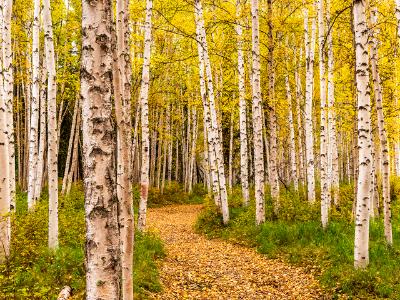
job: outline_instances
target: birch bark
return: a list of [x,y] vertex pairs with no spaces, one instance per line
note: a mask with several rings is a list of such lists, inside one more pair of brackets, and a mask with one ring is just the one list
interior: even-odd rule
[[40,0],[34,0],[34,10],[32,30],[32,92],[30,112],[31,112],[30,120],[29,139],[29,157],[28,180],[28,208],[32,209],[35,204],[35,189],[37,169],[38,153],[38,133],[39,105],[39,93],[40,84],[39,61],[39,38],[40,24],[39,20],[40,12]]
[[368,68],[369,64],[368,53],[368,33],[365,8],[366,3],[365,0],[353,0],[353,18],[355,35],[356,67],[356,79],[358,106],[358,174],[357,196],[356,209],[355,232],[354,261],[355,268],[366,268],[369,262],[369,253],[368,249],[369,243],[369,224],[370,186],[371,182],[370,178],[372,158],[371,155],[371,150],[368,146],[371,136],[370,127],[371,129],[369,74]]
[[325,31],[324,4],[323,0],[317,0],[318,25],[319,55],[319,66],[320,88],[320,106],[321,110],[320,137],[320,168],[321,190],[321,221],[323,228],[326,228],[328,222],[328,218],[330,203],[330,197],[328,181],[328,160],[327,154],[328,150],[327,135],[327,120],[326,113],[327,115],[326,96],[326,79],[325,56],[324,46],[325,40]]
[[215,103],[213,83],[211,66],[208,51],[202,6],[200,0],[195,0],[195,6],[196,28],[198,27],[198,37],[203,53],[207,83],[211,121],[211,130],[209,134],[215,146],[217,168],[218,172],[219,185],[221,204],[222,215],[224,224],[229,223],[229,213],[227,197],[226,181],[224,167],[224,162],[222,154],[222,142],[219,136],[219,131]]
[[114,300],[120,300],[120,246],[118,218],[118,204],[116,192],[115,149],[115,138],[112,123],[112,65],[113,61],[112,50],[112,2],[108,0],[96,2],[86,0],[82,2],[82,34],[81,84],[83,151],[85,195],[86,241],[86,300],[93,300],[101,299]]
[[241,16],[242,12],[242,5],[241,0],[237,0],[236,7],[237,24],[236,27],[238,55],[238,78],[239,100],[239,119],[240,141],[240,165],[241,169],[240,175],[243,200],[245,206],[249,205],[249,189],[248,166],[248,146],[247,127],[246,102],[245,95],[246,97],[245,81],[245,70],[243,50],[243,39],[242,20]]
[[[385,127],[385,120],[383,112],[383,96],[382,85],[379,72],[378,59],[378,45],[377,32],[374,30],[372,38],[371,61],[371,68],[374,87],[374,94],[377,113],[378,128],[379,134],[381,156],[382,180],[383,201],[384,211],[384,232],[386,241],[389,245],[393,244],[391,216],[390,179],[390,170],[389,151],[387,133]],[[371,24],[374,29],[377,25],[378,13],[377,9],[375,6],[371,11]]]
[[131,64],[130,53],[129,6],[129,0],[117,0],[116,7],[116,46],[114,49],[114,62],[113,75],[115,112],[117,129],[117,194],[119,205],[119,212],[120,250],[122,273],[121,291],[123,300],[133,300],[133,257],[134,227],[132,193],[132,187],[131,156],[132,152],[131,147],[132,143],[131,136],[132,127],[131,122]]
[[152,28],[152,14],[153,0],[147,0],[146,5],[145,33],[144,44],[143,68],[142,73],[142,83],[140,92],[141,114],[142,138],[142,159],[140,187],[141,187],[140,196],[138,223],[138,229],[142,231],[146,225],[146,221],[147,203],[149,183],[149,123],[148,116],[149,112],[148,103],[148,97],[150,73],[150,64],[151,52],[152,36],[151,32]]
[[255,176],[255,190],[256,212],[256,223],[259,225],[265,222],[264,184],[265,180],[264,175],[263,134],[261,94],[260,69],[260,60],[259,37],[259,4],[258,0],[252,0],[251,4],[252,24],[252,101],[253,123],[254,154]]
[[308,201],[311,203],[315,202],[315,179],[314,174],[315,170],[314,153],[314,142],[313,119],[313,80],[315,37],[315,33],[316,29],[315,20],[313,20],[312,27],[311,41],[309,40],[308,27],[308,9],[304,9],[304,26],[306,49],[306,80],[305,103],[305,138],[306,162],[307,184],[307,191]]
[[53,29],[51,13],[50,0],[43,0],[43,19],[44,25],[45,51],[47,74],[48,83],[47,94],[47,105],[48,127],[48,152],[47,156],[48,178],[49,204],[49,248],[54,249],[58,247],[58,141],[57,118],[56,96],[57,96],[56,72],[53,36]]

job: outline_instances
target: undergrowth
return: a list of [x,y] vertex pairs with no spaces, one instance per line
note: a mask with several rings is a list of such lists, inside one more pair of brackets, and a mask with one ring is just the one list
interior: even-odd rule
[[[332,209],[330,214],[331,218],[327,229],[323,230],[320,224],[319,202],[312,206],[291,188],[281,192],[279,212],[275,214],[272,205],[272,200],[266,196],[266,222],[260,226],[255,225],[255,206],[253,198],[248,207],[243,207],[240,189],[234,189],[229,197],[231,221],[226,227],[222,223],[222,218],[215,207],[212,200],[208,198],[206,207],[200,215],[195,226],[196,231],[204,234],[211,238],[222,238],[232,242],[256,248],[260,252],[271,258],[282,258],[291,263],[303,266],[306,270],[314,273],[328,293],[335,299],[342,294],[359,299],[370,299],[381,298],[400,299],[400,279],[397,275],[400,271],[400,226],[399,213],[400,207],[393,196],[393,229],[394,247],[388,247],[384,241],[382,217],[378,217],[371,221],[370,228],[370,266],[364,271],[354,269],[353,264],[354,232],[354,224],[352,220],[352,211],[354,187],[350,185],[341,185],[340,190],[340,203],[338,207]],[[392,181],[392,195],[400,195],[400,184],[396,181]]]
[[[48,250],[47,243],[48,198],[45,193],[31,212],[27,213],[27,201],[26,194],[18,192],[17,197],[17,211],[13,218],[11,256],[4,264],[0,264],[0,299],[55,299],[61,288],[67,284],[73,288],[73,299],[84,299],[85,281],[84,255],[85,235],[84,202],[83,190],[81,186],[73,186],[70,195],[59,197],[59,248],[54,252]],[[149,292],[159,292],[161,288],[157,268],[155,261],[164,256],[163,242],[155,235],[151,233],[141,234],[137,232],[135,236],[134,263],[134,285],[135,299],[144,299]]]
[[[203,184],[195,184],[192,189],[192,192],[190,193],[185,190],[181,184],[175,181],[171,181],[166,183],[164,189],[154,187],[150,187],[148,195],[148,207],[159,207],[168,205],[181,204],[199,204],[203,203],[204,198],[207,193],[207,191]],[[136,185],[133,189],[135,204],[138,205],[140,197],[140,188]]]

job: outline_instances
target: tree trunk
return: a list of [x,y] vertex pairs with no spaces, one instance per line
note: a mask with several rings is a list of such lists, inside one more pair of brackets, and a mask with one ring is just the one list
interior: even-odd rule
[[[374,32],[372,38],[371,61],[373,83],[374,85],[374,94],[377,113],[377,117],[378,125],[381,155],[382,181],[383,200],[384,212],[384,232],[386,241],[389,246],[393,244],[391,217],[390,178],[390,173],[389,150],[387,137],[387,133],[385,127],[385,122],[382,105],[383,97],[382,85],[378,67],[378,41],[376,36],[377,32]],[[371,22],[372,28],[375,28],[377,23],[377,16],[378,12],[376,8],[374,7],[371,12]]]
[[304,24],[305,32],[306,54],[306,70],[305,113],[305,137],[306,143],[305,147],[306,153],[306,162],[307,184],[307,191],[308,201],[311,203],[315,202],[315,177],[314,172],[315,168],[314,155],[314,142],[313,119],[313,79],[315,39],[315,35],[316,29],[315,20],[313,19],[312,27],[311,42],[310,42],[308,34],[308,9],[304,9]]
[[[44,172],[45,154],[44,156],[45,151],[47,128],[47,120],[46,116],[47,102],[46,88],[47,78],[47,73],[44,67],[42,67],[41,74],[41,83],[40,106],[40,116],[39,114],[40,122],[40,128],[39,147],[37,167],[36,181],[35,186],[35,194],[34,198],[36,202],[40,197],[42,191],[43,173]],[[45,58],[42,64],[43,66],[45,63]]]
[[296,191],[298,191],[297,168],[296,158],[295,147],[295,139],[294,124],[293,120],[292,103],[292,98],[289,80],[289,76],[287,74],[285,78],[285,79],[287,99],[288,103],[288,108],[289,112],[288,117],[290,137],[289,145],[290,161],[290,178],[293,184]]
[[132,185],[131,158],[132,152],[131,148],[132,144],[131,135],[132,130],[131,119],[131,70],[130,47],[129,12],[129,0],[117,0],[116,7],[116,46],[114,49],[114,66],[113,70],[115,114],[116,118],[117,130],[117,194],[119,205],[120,250],[121,260],[122,276],[121,291],[123,300],[133,300],[133,255],[134,233],[133,205],[132,200]]
[[324,0],[318,0],[317,4],[318,20],[318,30],[319,52],[319,66],[320,88],[320,104],[321,112],[320,135],[320,169],[321,191],[321,222],[324,229],[328,224],[330,201],[331,203],[328,180],[328,159],[327,155],[328,149],[327,119],[326,90],[326,79],[325,56],[324,46],[325,42],[325,30],[326,32],[324,13]]
[[112,64],[113,60],[112,51],[112,1],[82,1],[82,30],[83,34],[82,43],[81,77],[82,120],[85,196],[86,242],[86,300],[93,300],[101,299],[120,300],[120,246],[118,216],[118,204],[116,192],[115,147],[115,139],[112,121]]
[[47,155],[49,203],[49,248],[54,249],[58,247],[58,141],[57,118],[56,95],[57,95],[56,72],[52,22],[51,13],[50,0],[44,0],[43,5],[43,14],[45,45],[45,52],[47,73],[48,85],[47,94],[48,138],[48,150]]
[[261,88],[260,75],[260,59],[259,36],[259,5],[258,0],[252,0],[251,4],[252,24],[252,102],[253,124],[254,155],[255,177],[255,190],[256,212],[256,223],[259,225],[266,221],[265,220],[264,184],[265,180],[264,175],[264,170],[263,137],[262,133],[263,129],[262,118]]
[[37,169],[38,153],[38,133],[39,105],[39,97],[40,77],[39,68],[40,64],[39,59],[39,51],[40,11],[40,0],[34,0],[34,12],[32,28],[32,92],[30,112],[29,147],[29,157],[28,180],[28,208],[32,209],[35,204],[35,190]]
[[[328,178],[330,178],[330,188],[333,192],[333,200],[336,207],[339,203],[339,161],[337,141],[336,126],[336,116],[334,104],[335,99],[334,90],[334,58],[332,36],[332,27],[329,32],[327,38],[328,50],[328,58],[327,65],[328,69],[327,86],[328,108],[328,125],[329,137],[328,141],[329,145],[328,154]],[[327,24],[331,27],[330,10],[331,5],[330,0],[327,0]]]
[[202,51],[205,65],[205,72],[207,79],[207,83],[209,100],[209,104],[211,120],[211,129],[209,133],[210,137],[214,144],[216,155],[216,162],[218,173],[220,195],[223,220],[224,224],[229,223],[229,213],[227,196],[225,172],[224,169],[224,162],[222,154],[222,140],[220,139],[215,104],[213,83],[212,76],[211,66],[209,57],[205,31],[202,6],[200,0],[195,0],[195,5],[196,27],[201,49],[198,51]]
[[14,211],[15,205],[15,194],[16,190],[15,171],[15,147],[14,126],[13,113],[14,91],[13,61],[12,40],[12,21],[11,23],[13,0],[3,0],[3,26],[2,31],[3,68],[2,72],[3,74],[4,100],[6,112],[6,128],[8,152],[9,157],[8,162],[9,166],[8,170],[9,174],[9,178],[8,182],[9,186],[10,200],[11,211]]
[[238,54],[238,78],[239,100],[239,119],[240,141],[240,174],[242,193],[244,205],[248,207],[249,201],[249,195],[248,160],[248,148],[247,125],[247,117],[246,113],[247,111],[246,98],[245,75],[245,70],[243,50],[243,35],[242,24],[241,20],[242,8],[241,0],[237,0],[236,7],[237,24],[236,26]]
[[77,125],[76,126],[78,116],[79,106],[79,100],[78,97],[75,101],[73,114],[72,123],[69,140],[67,153],[66,162],[65,166],[61,193],[65,195],[67,185],[67,181],[70,168],[71,164],[71,159],[73,151],[74,140],[78,139],[79,138],[75,135],[76,129],[75,129]]
[[368,146],[371,135],[370,96],[368,62],[368,32],[366,20],[365,5],[365,0],[353,0],[354,27],[355,31],[356,71],[357,96],[358,102],[358,172],[359,170],[358,181],[356,210],[355,231],[354,262],[355,268],[366,268],[369,262],[369,253],[368,249],[369,241],[369,217],[370,195],[370,186],[371,182],[370,178],[372,158],[371,157],[371,150]]
[[147,203],[149,183],[149,132],[148,109],[148,97],[150,73],[150,61],[152,38],[151,32],[152,28],[152,8],[153,4],[152,0],[147,0],[146,5],[145,35],[144,42],[144,55],[142,77],[142,82],[140,94],[141,112],[142,140],[142,159],[140,187],[141,187],[140,196],[138,223],[138,228],[141,232],[146,227],[146,219]]

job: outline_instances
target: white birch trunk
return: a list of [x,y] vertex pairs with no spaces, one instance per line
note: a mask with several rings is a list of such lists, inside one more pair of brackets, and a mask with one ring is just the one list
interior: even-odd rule
[[[214,197],[215,204],[221,209],[221,200],[220,195],[219,180],[217,168],[216,157],[216,152],[215,145],[212,138],[212,129],[209,102],[207,99],[206,85],[205,80],[205,72],[204,53],[202,45],[199,38],[198,44],[199,66],[200,92],[203,104],[203,122],[205,129],[205,137],[207,140],[208,156],[208,160],[210,175]],[[200,36],[199,29],[196,25],[196,32],[198,37]]]
[[4,86],[4,100],[6,112],[6,128],[8,152],[9,157],[8,162],[9,166],[8,170],[9,174],[9,182],[8,180],[9,187],[11,212],[15,207],[15,194],[16,190],[15,171],[15,142],[14,131],[13,108],[14,85],[13,70],[13,62],[12,39],[11,23],[13,0],[3,0],[3,15],[2,41],[3,62],[2,71],[4,80],[3,84]]
[[[9,153],[7,129],[7,123],[6,98],[4,86],[4,77],[0,73],[0,170],[3,170],[0,173],[0,241],[1,245],[0,250],[0,262],[3,263],[10,253],[10,227],[9,218],[3,217],[10,212],[10,205],[11,201],[10,196],[11,195],[9,181],[10,181],[9,174],[10,176],[9,167]],[[3,26],[2,22],[4,13],[4,0],[0,0],[0,38],[3,48]],[[0,70],[3,71],[3,54],[1,51],[0,56]]]
[[114,62],[113,75],[115,112],[117,129],[117,194],[119,205],[120,252],[121,257],[122,279],[121,288],[122,296],[122,300],[133,300],[133,255],[134,233],[134,226],[132,196],[131,145],[132,145],[131,134],[132,129],[131,122],[131,70],[130,49],[129,10],[129,0],[117,0],[116,7],[116,46],[114,50]]
[[252,0],[251,4],[252,24],[252,100],[253,122],[254,157],[255,175],[255,190],[256,212],[256,223],[259,225],[265,221],[264,183],[265,181],[264,174],[263,135],[262,112],[261,93],[260,70],[260,60],[259,37],[259,5],[258,0]]
[[238,53],[238,79],[239,101],[239,120],[240,142],[240,173],[242,193],[244,205],[248,207],[249,201],[249,195],[248,152],[247,122],[247,108],[246,101],[245,72],[244,58],[243,49],[243,40],[242,19],[241,15],[242,11],[242,7],[241,0],[237,0],[236,7],[237,24],[235,28],[236,28]]
[[47,103],[48,129],[48,152],[47,156],[49,203],[49,248],[54,249],[58,247],[58,143],[57,116],[56,97],[57,93],[56,76],[55,55],[53,37],[53,31],[51,13],[50,0],[44,0],[43,5],[43,19],[44,23],[45,51],[48,84],[47,95],[48,96]]
[[208,51],[202,6],[200,0],[195,0],[195,5],[196,27],[198,27],[198,36],[203,53],[205,65],[205,72],[207,79],[207,83],[211,121],[211,129],[209,135],[215,145],[216,159],[218,174],[222,215],[224,224],[229,223],[229,213],[227,196],[226,181],[224,167],[224,162],[222,154],[222,142],[219,135],[219,129],[215,105],[214,92],[211,66]]
[[[339,202],[339,161],[337,141],[336,124],[336,114],[334,104],[335,100],[334,89],[334,58],[332,36],[332,27],[329,32],[327,38],[328,50],[328,58],[327,65],[328,69],[327,86],[328,108],[328,125],[329,137],[328,141],[329,145],[328,154],[328,175],[330,186],[330,188],[333,192],[333,200],[336,207]],[[327,0],[327,13],[326,11],[328,25],[330,25],[331,20],[330,19],[330,0]]]
[[142,160],[140,186],[141,189],[140,194],[140,199],[138,217],[138,229],[142,231],[146,225],[146,221],[147,203],[149,183],[149,129],[148,110],[149,112],[148,103],[148,97],[150,74],[150,65],[151,51],[152,37],[151,33],[152,27],[152,10],[153,4],[152,0],[147,0],[146,5],[145,35],[144,42],[144,52],[143,63],[142,80],[140,93],[141,113],[142,139]]
[[[384,211],[384,232],[386,241],[389,245],[393,244],[391,217],[390,178],[390,171],[389,150],[387,134],[385,127],[385,120],[382,107],[383,97],[382,85],[379,72],[378,63],[378,45],[377,32],[375,31],[372,37],[371,62],[373,83],[374,85],[374,94],[376,106],[379,135],[381,156],[382,180],[383,201]],[[374,7],[371,11],[371,24],[374,29],[377,24],[377,18],[378,10]]]
[[328,180],[328,159],[327,154],[328,150],[327,131],[327,116],[326,93],[326,79],[325,56],[324,46],[325,40],[325,30],[326,32],[324,13],[324,0],[317,0],[318,25],[319,59],[320,94],[321,121],[320,126],[320,169],[321,191],[321,221],[323,228],[326,228],[328,222],[328,218],[330,203],[331,202],[330,197]]
[[306,50],[306,80],[305,103],[305,140],[306,162],[307,184],[307,196],[309,202],[311,203],[315,202],[315,179],[314,144],[313,117],[313,80],[315,37],[315,21],[313,18],[311,40],[309,40],[308,33],[308,9],[304,9],[304,25]]
[[39,19],[40,11],[40,0],[34,0],[34,12],[32,30],[32,40],[33,38],[32,47],[32,92],[30,112],[31,112],[30,120],[29,139],[29,157],[28,180],[28,208],[32,209],[35,204],[35,189],[37,169],[38,153],[38,133],[39,105],[40,72],[39,71],[39,39],[40,23]]
[[120,261],[120,246],[118,216],[118,204],[116,192],[115,152],[114,131],[112,124],[112,65],[113,61],[112,50],[112,1],[82,1],[82,30],[83,34],[82,45],[81,78],[83,152],[85,193],[86,245],[86,300],[93,300],[101,299],[114,300],[120,300],[120,278],[121,274]]
[[356,209],[355,232],[354,261],[355,268],[366,268],[369,262],[369,253],[368,249],[369,243],[369,217],[370,195],[370,186],[371,182],[370,178],[372,159],[371,154],[371,150],[368,146],[371,136],[370,97],[368,61],[368,33],[365,8],[365,0],[354,0],[353,7],[355,39],[356,63],[356,82],[357,88],[358,110],[358,175],[357,196]]
[[[44,168],[45,158],[44,154],[45,152],[47,128],[46,112],[47,108],[46,89],[47,76],[46,71],[44,67],[42,67],[41,73],[41,83],[40,106],[40,127],[39,148],[37,166],[37,170],[35,188],[35,193],[34,198],[36,202],[39,199],[42,191],[42,185]],[[46,63],[44,62],[41,64],[43,65]]]
[[288,117],[290,141],[289,142],[290,165],[290,178],[293,184],[296,191],[298,191],[297,167],[296,159],[295,144],[295,137],[293,117],[292,106],[292,98],[290,86],[289,77],[287,74],[285,78],[286,92],[286,96],[288,103]]

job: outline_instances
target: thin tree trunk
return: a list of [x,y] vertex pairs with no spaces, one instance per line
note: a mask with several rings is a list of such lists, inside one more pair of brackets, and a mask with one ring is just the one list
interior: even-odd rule
[[234,129],[233,122],[233,113],[231,113],[230,131],[229,150],[229,160],[228,158],[229,166],[229,177],[228,184],[229,182],[229,187],[232,191],[233,185],[233,134]]
[[77,136],[75,135],[77,123],[79,107],[79,100],[78,97],[75,101],[73,114],[72,123],[69,140],[67,153],[66,162],[65,166],[61,193],[64,194],[66,193],[67,181],[70,168],[71,164],[71,159],[73,151],[74,140],[77,140]]
[[32,209],[35,204],[35,190],[37,169],[38,153],[38,133],[39,105],[39,88],[40,84],[39,61],[39,38],[40,24],[39,20],[40,12],[40,0],[34,0],[34,12],[32,30],[32,36],[33,40],[32,45],[32,94],[30,112],[29,147],[29,157],[28,180],[28,208]]
[[370,195],[370,186],[371,182],[370,178],[371,162],[371,149],[367,147],[371,138],[370,96],[368,62],[368,31],[367,26],[364,0],[353,0],[353,8],[355,37],[356,65],[356,76],[358,107],[358,167],[359,173],[358,178],[355,229],[354,264],[355,268],[366,268],[369,262],[369,253],[368,249],[369,241],[369,217]]
[[74,138],[74,142],[72,151],[71,166],[67,176],[66,185],[66,194],[69,194],[70,192],[73,181],[73,175],[76,171],[78,167],[79,155],[79,151],[80,131],[81,121],[80,110],[80,106],[78,106],[78,113],[75,128]]
[[294,124],[293,120],[292,103],[292,98],[289,80],[289,76],[287,74],[285,78],[285,79],[287,99],[288,103],[288,108],[289,112],[288,114],[289,132],[290,136],[289,141],[290,165],[290,177],[291,181],[293,184],[296,191],[298,191],[297,168],[296,158],[295,147],[295,139]]
[[9,166],[8,170],[9,174],[9,178],[8,182],[9,186],[10,200],[11,211],[14,211],[15,205],[15,194],[16,190],[15,171],[15,148],[14,125],[13,113],[14,93],[13,59],[12,42],[12,21],[11,23],[13,0],[3,0],[3,21],[2,36],[3,68],[2,73],[4,81],[3,80],[4,94],[4,100],[6,112],[6,128],[8,152],[9,157],[8,162]]
[[252,24],[252,104],[253,126],[254,154],[255,178],[255,189],[256,211],[256,223],[259,225],[265,221],[264,183],[265,182],[264,173],[263,134],[262,133],[263,129],[262,118],[261,90],[260,73],[260,59],[259,36],[259,5],[258,0],[252,0],[251,4]]
[[328,141],[327,124],[326,85],[325,50],[324,49],[326,28],[325,28],[324,5],[324,0],[318,0],[317,4],[318,22],[319,59],[319,66],[320,88],[320,104],[321,112],[320,135],[320,169],[321,191],[321,222],[324,229],[328,223],[330,202],[331,202],[329,190],[328,177],[328,159],[327,155],[328,149]]
[[307,187],[307,191],[308,201],[311,203],[315,202],[315,177],[314,172],[315,168],[314,153],[314,142],[313,119],[313,102],[313,78],[314,60],[315,38],[316,27],[314,18],[312,24],[312,28],[311,41],[309,40],[308,31],[308,9],[304,9],[304,14],[305,42],[306,46],[306,88],[305,95],[306,93],[305,110],[305,125],[306,155]]
[[54,249],[58,247],[58,142],[56,98],[57,92],[55,57],[53,37],[53,31],[51,13],[50,0],[44,0],[43,5],[44,37],[45,35],[45,51],[48,85],[47,96],[48,136],[48,153],[47,157],[48,175],[49,207],[49,248]]
[[[336,207],[339,203],[339,159],[337,142],[336,125],[336,116],[334,104],[335,100],[334,89],[334,58],[332,36],[332,27],[329,31],[327,38],[328,50],[328,58],[327,65],[328,69],[327,86],[328,108],[328,120],[329,140],[328,163],[328,178],[330,178],[330,188],[333,192],[333,200]],[[331,5],[329,0],[327,0],[327,24],[331,27],[330,11]]]
[[[43,175],[44,171],[45,159],[44,153],[45,151],[47,128],[47,119],[46,115],[47,103],[46,87],[47,79],[47,73],[44,67],[42,67],[41,74],[41,83],[40,106],[40,116],[39,114],[40,122],[40,128],[39,147],[37,167],[37,171],[35,187],[35,202],[39,199],[42,191]],[[42,66],[46,63],[43,61]]]
[[148,109],[148,97],[150,73],[150,61],[152,38],[151,32],[152,28],[152,7],[153,3],[152,0],[147,0],[146,5],[145,35],[144,42],[144,55],[142,77],[142,82],[140,94],[141,112],[142,140],[142,156],[141,177],[141,181],[140,185],[141,189],[140,194],[139,212],[138,221],[138,229],[142,232],[146,225],[147,202],[149,183],[149,132]]
[[[0,170],[3,170],[0,173],[0,213],[2,217],[10,212],[11,197],[9,180],[10,182],[9,161],[10,158],[9,153],[7,127],[7,105],[6,101],[7,97],[5,88],[3,90],[4,82],[4,77],[0,75]],[[9,218],[1,218],[0,223],[0,240],[2,243],[0,251],[0,262],[4,263],[6,258],[10,255],[10,223]],[[3,26],[0,26],[0,38],[2,49],[3,49],[5,41],[4,36]],[[3,0],[0,0],[0,17],[3,21],[5,11],[3,6],[4,4]],[[0,68],[4,60],[3,52],[0,52]]]
[[133,255],[134,233],[134,224],[132,198],[132,185],[131,158],[132,152],[131,148],[132,144],[131,135],[132,128],[131,121],[131,71],[130,48],[129,11],[129,0],[117,0],[116,7],[116,47],[113,52],[115,56],[114,61],[115,65],[113,69],[115,114],[117,126],[117,194],[119,205],[120,250],[121,260],[122,276],[121,291],[123,300],[133,300]]
[[248,207],[249,201],[249,194],[248,153],[247,121],[247,110],[246,99],[245,74],[245,70],[243,50],[243,35],[242,24],[241,20],[242,8],[241,0],[237,0],[236,7],[237,24],[236,27],[238,54],[238,78],[239,100],[239,119],[240,141],[240,165],[241,169],[240,173],[242,193],[244,205]]
[[[216,111],[215,106],[214,92],[211,67],[208,51],[208,47],[207,45],[202,6],[200,0],[195,0],[195,6],[196,26],[201,49],[198,51],[202,51],[205,65],[205,72],[207,79],[207,83],[209,100],[209,104],[211,120],[211,129],[208,133],[215,146],[216,158],[216,162],[218,172],[219,185],[221,204],[222,215],[224,224],[229,223],[229,213],[227,196],[225,172],[224,169],[224,161],[222,155],[222,142],[219,136],[219,131]],[[216,163],[212,161],[211,160],[209,164]]]
[[[381,155],[382,181],[384,216],[384,232],[386,241],[389,245],[393,244],[391,217],[390,178],[390,173],[389,150],[387,137],[387,133],[385,127],[385,121],[382,107],[383,97],[382,86],[378,66],[378,41],[376,36],[376,32],[374,32],[372,39],[371,59],[372,75],[374,86],[374,93],[376,106],[379,135]],[[372,27],[375,28],[377,21],[378,10],[374,7],[371,12],[371,19]]]

